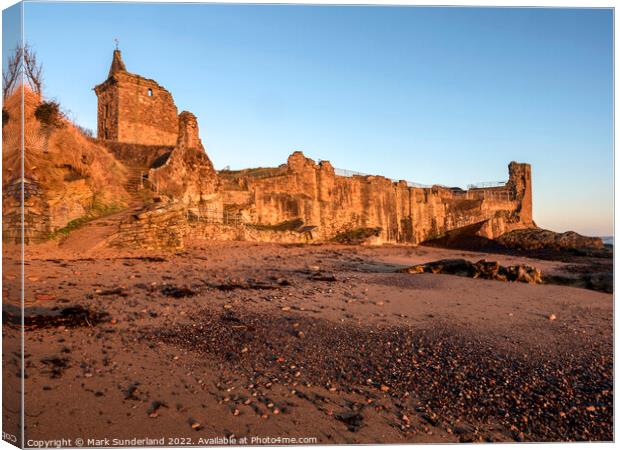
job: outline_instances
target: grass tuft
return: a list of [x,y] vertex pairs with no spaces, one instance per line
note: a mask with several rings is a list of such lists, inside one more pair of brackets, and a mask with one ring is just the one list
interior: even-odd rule
[[353,245],[358,245],[363,243],[371,237],[379,236],[382,230],[379,226],[374,228],[358,228],[342,232],[333,237],[332,240],[339,243]]
[[54,239],[61,236],[65,237],[74,231],[81,228],[86,224],[92,221],[112,214],[122,210],[122,206],[115,204],[110,204],[106,205],[94,200],[91,208],[88,214],[70,221],[63,227],[56,230],[49,235],[48,239]]

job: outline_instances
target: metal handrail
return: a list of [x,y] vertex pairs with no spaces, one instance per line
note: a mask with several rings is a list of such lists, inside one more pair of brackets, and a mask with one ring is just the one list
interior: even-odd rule
[[234,213],[217,208],[208,208],[192,209],[188,209],[186,212],[186,219],[190,222],[201,222],[209,224],[236,225],[243,225],[245,222],[242,213]]
[[[378,176],[365,173],[350,170],[346,169],[334,168],[335,174],[339,176],[349,177],[358,176],[364,177],[371,176]],[[385,177],[395,183],[402,181],[406,182],[407,186],[411,187],[420,188],[431,188],[432,186],[411,181],[407,180],[399,180]]]
[[469,189],[478,189],[487,188],[498,187],[502,187],[506,186],[507,182],[508,181],[489,181],[487,182],[481,182],[472,184],[468,184],[467,187]]
[[[467,185],[467,190],[476,189],[503,187],[507,185],[508,181],[491,181],[487,182],[483,182]],[[364,177],[373,175],[346,169],[334,168],[334,171],[336,175],[347,177],[359,176]],[[432,186],[447,187],[439,184],[433,185],[427,185],[407,180],[398,180],[390,178],[386,178],[391,181],[397,183],[400,181],[405,181],[408,187],[428,189],[434,187]],[[484,192],[484,198],[492,198],[502,200],[510,200],[512,197],[510,193],[496,192]],[[467,191],[463,191],[464,195]],[[473,192],[472,195],[477,196]]]

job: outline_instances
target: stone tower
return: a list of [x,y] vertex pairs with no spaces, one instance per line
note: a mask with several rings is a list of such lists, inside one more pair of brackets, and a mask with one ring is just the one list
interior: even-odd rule
[[148,145],[174,146],[177,140],[178,128],[177,109],[169,92],[153,80],[128,72],[122,59],[120,50],[116,49],[113,53],[113,57],[108,76],[104,82],[98,85],[94,89],[98,99],[98,122],[97,135],[99,139],[117,142]]
[[513,161],[509,165],[509,179],[507,186],[512,189],[517,199],[520,199],[520,205],[517,209],[521,222],[528,225],[533,225],[532,191],[531,164],[519,163]]

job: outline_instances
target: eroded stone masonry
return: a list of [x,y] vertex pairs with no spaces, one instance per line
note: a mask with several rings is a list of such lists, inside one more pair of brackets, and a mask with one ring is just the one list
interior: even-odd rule
[[[94,88],[98,101],[98,119],[97,138],[88,140],[88,145],[111,157],[122,167],[117,178],[121,186],[120,203],[140,210],[120,217],[117,230],[108,240],[108,245],[159,247],[182,247],[187,237],[293,242],[358,239],[366,242],[416,244],[442,236],[450,231],[469,227],[482,237],[495,238],[512,230],[533,227],[531,172],[530,165],[513,162],[508,165],[508,182],[493,187],[464,189],[439,186],[423,187],[378,176],[339,176],[328,161],[316,162],[294,151],[280,167],[216,172],[200,139],[197,118],[187,110],[178,114],[172,95],[155,81],[128,72],[119,50],[115,50],[107,79]],[[48,234],[75,217],[65,214],[62,221],[52,217],[46,220],[47,228],[38,234]],[[55,133],[46,128],[47,138],[51,142]],[[66,170],[73,170],[71,164],[63,164]],[[49,191],[40,195],[50,197]]]
[[136,144],[157,145],[175,145],[177,136],[177,109],[170,93],[156,82],[138,75],[127,72],[123,63],[120,50],[114,50],[113,60],[107,80],[94,88],[98,99],[98,126],[97,135],[99,139]]

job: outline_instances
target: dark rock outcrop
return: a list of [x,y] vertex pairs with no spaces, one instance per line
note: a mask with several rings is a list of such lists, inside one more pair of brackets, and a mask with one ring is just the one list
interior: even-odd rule
[[514,248],[524,250],[547,249],[553,249],[557,250],[566,249],[601,249],[605,246],[600,238],[584,236],[572,231],[562,233],[558,233],[548,230],[537,228],[516,230],[504,234],[496,239],[499,243],[509,248]]
[[464,259],[444,259],[414,266],[400,270],[400,272],[415,274],[416,273],[422,273],[445,274],[502,281],[516,281],[530,283],[542,283],[542,276],[541,271],[534,267],[526,265],[501,266],[497,261],[491,261],[481,260],[475,263],[469,261]]

